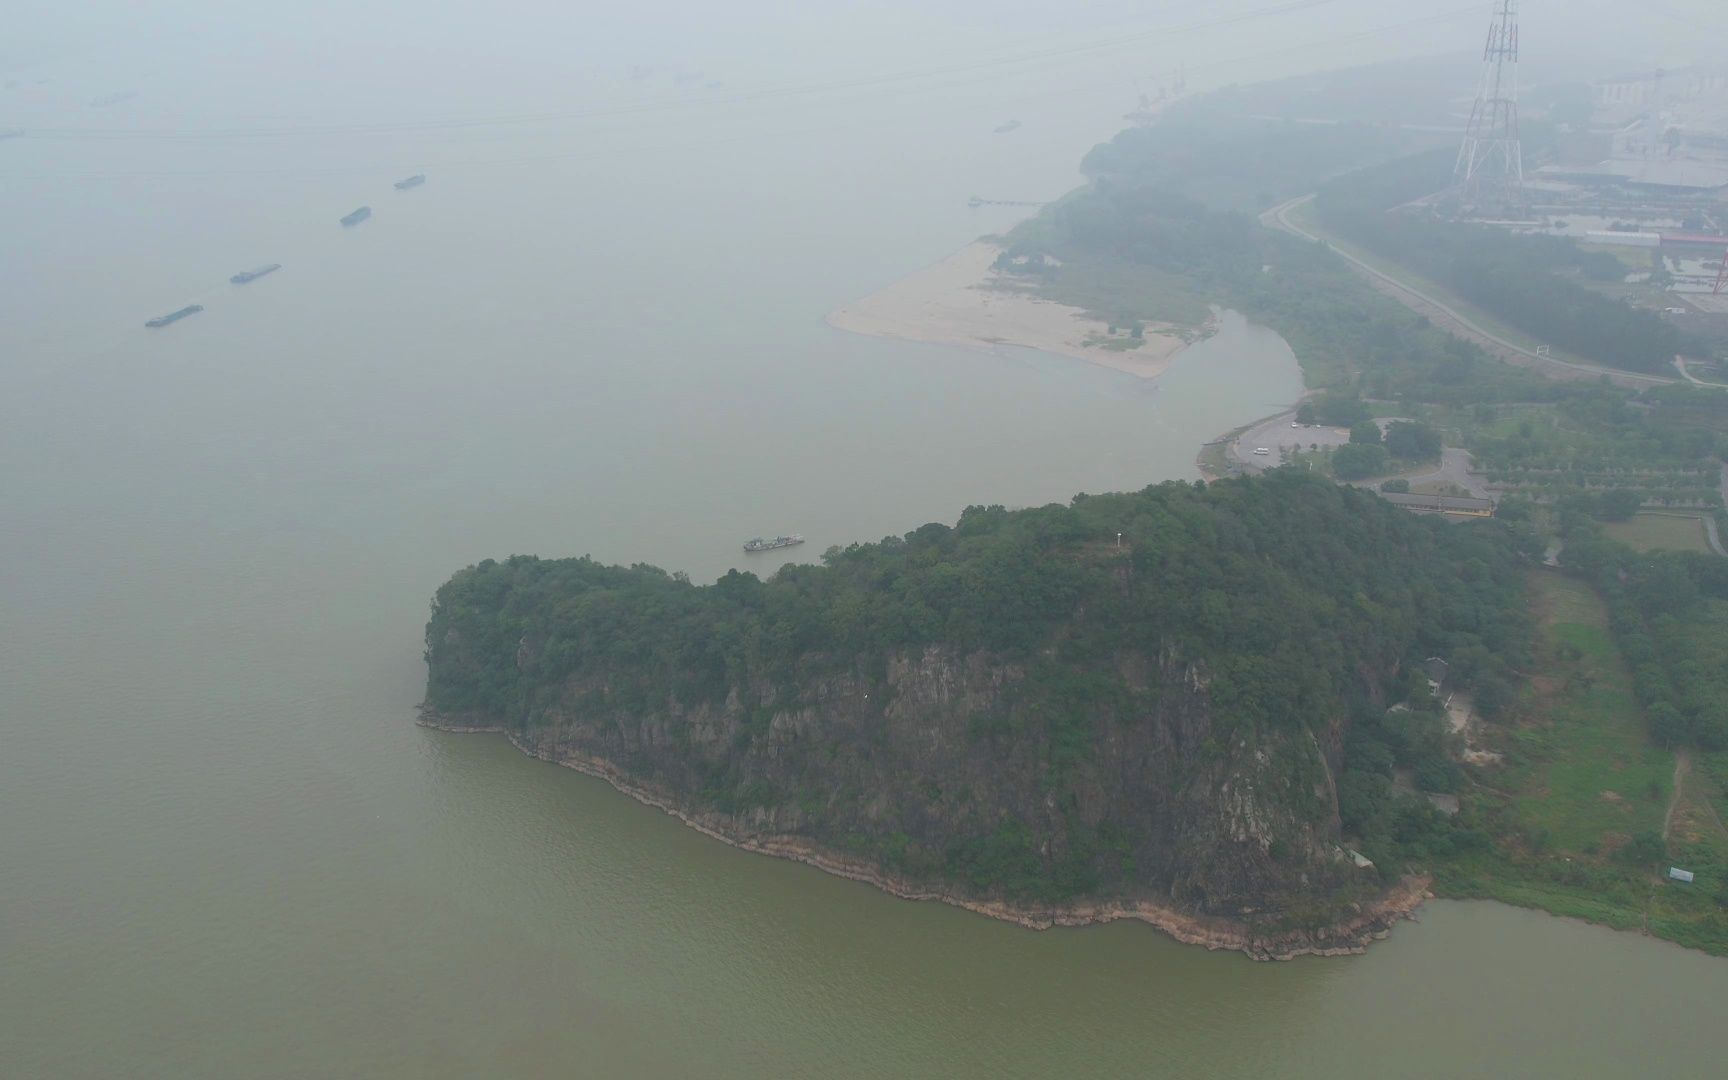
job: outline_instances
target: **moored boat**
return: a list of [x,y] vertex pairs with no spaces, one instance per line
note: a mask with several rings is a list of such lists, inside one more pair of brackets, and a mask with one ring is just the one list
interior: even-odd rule
[[804,543],[804,538],[798,534],[789,534],[768,538],[758,537],[746,542],[743,546],[744,552],[749,553],[766,551],[793,546]]

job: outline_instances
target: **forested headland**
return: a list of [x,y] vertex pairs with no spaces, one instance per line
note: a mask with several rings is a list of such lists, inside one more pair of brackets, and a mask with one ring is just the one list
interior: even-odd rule
[[[712,831],[738,840],[771,837],[862,861],[911,889],[1037,913],[1114,903],[1220,920],[1237,928],[1243,947],[1270,953],[1359,945],[1329,932],[1404,873],[1409,848],[1471,842],[1422,800],[1391,795],[1395,769],[1413,769],[1442,790],[1457,783],[1423,662],[1441,654],[1489,701],[1509,699],[1523,639],[1517,535],[1491,522],[1459,529],[1399,512],[1371,495],[1288,470],[1263,479],[1169,485],[1021,511],[973,506],[957,522],[828,552],[821,566],[788,566],[766,582],[736,571],[705,587],[652,568],[521,557],[469,567],[439,590],[427,631],[428,715],[452,726],[496,726],[554,760],[600,761]],[[1346,835],[1378,864],[1363,872],[1345,852]]]

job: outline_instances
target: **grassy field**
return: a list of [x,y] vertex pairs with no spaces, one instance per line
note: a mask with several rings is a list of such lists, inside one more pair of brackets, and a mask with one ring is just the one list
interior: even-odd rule
[[[1486,837],[1487,843],[1435,867],[1437,891],[1443,895],[1489,898],[1649,933],[1715,953],[1728,954],[1728,832],[1720,826],[1728,754],[1684,761],[1647,741],[1644,717],[1632,693],[1630,674],[1612,641],[1602,603],[1586,585],[1556,574],[1534,571],[1530,588],[1540,621],[1537,659],[1524,695],[1510,719],[1484,732],[1484,742],[1505,754],[1505,765],[1474,769],[1464,800],[1463,823]],[[1663,874],[1672,862],[1698,872],[1697,884],[1670,883]]]
[[1508,770],[1519,820],[1562,852],[1588,855],[1619,844],[1640,832],[1661,829],[1674,763],[1672,754],[1647,744],[1643,715],[1632,694],[1631,679],[1611,640],[1603,607],[1585,584],[1551,574],[1537,575],[1532,589],[1543,609],[1542,659],[1547,672],[1534,686],[1527,723],[1515,733],[1519,761]]
[[1641,551],[1661,550],[1670,551],[1686,551],[1711,554],[1701,519],[1697,517],[1650,514],[1639,514],[1629,521],[1604,524],[1604,530],[1609,537]]

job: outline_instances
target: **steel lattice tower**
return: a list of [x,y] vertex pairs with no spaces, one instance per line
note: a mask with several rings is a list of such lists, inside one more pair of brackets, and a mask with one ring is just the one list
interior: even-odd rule
[[1484,68],[1469,122],[1454,171],[1461,182],[1474,187],[1493,186],[1521,187],[1524,181],[1517,98],[1517,66],[1519,54],[1519,34],[1516,0],[1496,0],[1484,51]]

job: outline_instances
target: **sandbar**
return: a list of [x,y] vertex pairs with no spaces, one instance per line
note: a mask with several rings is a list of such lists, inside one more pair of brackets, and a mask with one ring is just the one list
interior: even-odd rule
[[992,268],[1002,249],[986,241],[976,241],[952,255],[828,316],[828,324],[848,332],[933,344],[977,348],[1019,346],[1070,357],[1148,379],[1164,374],[1196,333],[1165,324],[1147,325],[1142,343],[1130,350],[1086,343],[1109,340],[1107,324],[1077,308],[1042,299]]

